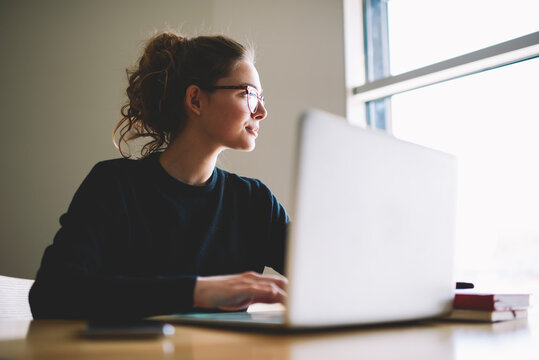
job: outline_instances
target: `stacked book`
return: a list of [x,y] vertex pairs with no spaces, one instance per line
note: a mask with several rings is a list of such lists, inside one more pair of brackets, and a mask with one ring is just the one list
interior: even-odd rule
[[527,318],[530,304],[530,294],[512,294],[480,293],[457,292],[455,295],[452,312],[447,319],[452,320],[474,321],[487,322],[494,322],[521,319]]

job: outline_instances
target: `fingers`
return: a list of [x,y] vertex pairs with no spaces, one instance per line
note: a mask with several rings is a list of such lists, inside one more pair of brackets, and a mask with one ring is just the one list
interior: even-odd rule
[[286,290],[288,281],[285,277],[278,275],[262,275],[255,272],[246,272],[240,274],[221,276],[199,277],[195,286],[194,299],[194,304],[196,307],[211,308],[218,308],[228,310],[235,310],[242,309],[254,303],[284,303],[287,297]]
[[237,293],[227,301],[219,306],[217,308],[224,310],[239,310],[247,307],[254,303],[284,303],[286,299],[286,293],[276,285],[268,284],[258,284],[245,289],[242,293]]
[[258,281],[258,282],[250,284],[246,287],[242,287],[242,289],[236,293],[232,299],[224,305],[218,306],[219,309],[226,310],[238,310],[243,309],[255,303],[285,303],[287,296],[285,291],[275,284],[270,282]]
[[249,271],[251,272],[246,272],[239,275],[249,277],[260,283],[271,283],[276,285],[281,289],[285,291],[286,291],[288,284],[288,279],[285,277],[281,275],[272,275],[274,274],[263,275],[255,272]]
[[248,272],[236,275],[232,275],[232,279],[238,281],[232,285],[232,289],[233,293],[230,302],[218,308],[229,310],[231,307],[237,309],[244,308],[254,303],[284,303],[286,300],[286,291],[287,279],[281,276],[271,275],[263,275],[253,272]]
[[252,292],[253,295],[251,299],[252,300],[250,304],[255,303],[285,303],[287,296],[285,290],[275,284],[270,283],[268,284],[259,284],[253,287]]

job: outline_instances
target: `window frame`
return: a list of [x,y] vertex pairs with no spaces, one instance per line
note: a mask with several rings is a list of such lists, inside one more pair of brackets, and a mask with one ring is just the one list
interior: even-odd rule
[[[391,133],[391,96],[397,94],[484,71],[539,57],[539,32],[532,33],[439,62],[396,75],[391,75],[389,67],[389,41],[387,11],[387,0],[344,0],[345,40],[348,96],[347,107],[347,117],[352,122],[384,130]],[[359,26],[353,23],[362,22]],[[356,75],[348,76],[349,72]],[[357,67],[363,68],[358,72]],[[361,31],[356,30],[360,27]]]

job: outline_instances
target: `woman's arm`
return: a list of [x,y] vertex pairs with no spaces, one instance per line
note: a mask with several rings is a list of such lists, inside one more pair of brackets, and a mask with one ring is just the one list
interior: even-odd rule
[[261,187],[262,205],[266,210],[265,221],[269,222],[266,228],[268,229],[262,247],[264,261],[264,265],[272,268],[281,274],[285,275],[285,269],[286,247],[290,219],[285,209],[268,187],[261,183]]
[[[95,166],[76,192],[67,212],[60,219],[61,227],[55,237],[53,244],[46,249],[33,287],[30,293],[29,299],[34,318],[91,318],[104,316],[137,317],[192,310],[193,306],[193,292],[196,279],[196,275],[172,276],[124,276],[123,265],[129,263],[131,248],[134,244],[129,242],[130,238],[121,236],[128,231],[124,223],[118,223],[122,217],[117,215],[123,213],[122,182],[117,179],[117,171],[110,166],[101,164]],[[144,258],[140,256],[137,260],[143,267]]]

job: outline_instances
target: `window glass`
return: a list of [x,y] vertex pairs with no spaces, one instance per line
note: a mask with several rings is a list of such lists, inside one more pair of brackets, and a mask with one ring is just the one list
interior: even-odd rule
[[539,0],[389,0],[388,5],[388,26],[389,38],[390,70],[393,75],[405,72],[490,46],[538,31],[539,27]]
[[539,280],[539,102],[537,98],[539,91],[539,58],[530,60],[404,93],[392,97],[392,125],[394,136],[457,155],[459,172],[456,274],[459,281],[483,279],[483,284],[489,280],[516,277]]

